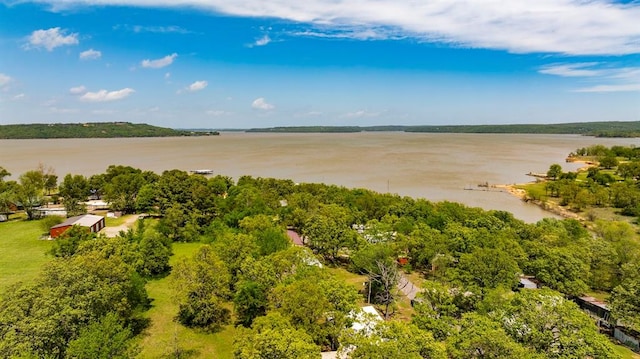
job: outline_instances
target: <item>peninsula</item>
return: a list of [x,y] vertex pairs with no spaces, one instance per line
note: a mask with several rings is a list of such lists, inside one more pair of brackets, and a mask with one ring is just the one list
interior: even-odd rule
[[218,131],[201,131],[179,130],[154,126],[146,124],[137,124],[126,122],[97,122],[93,123],[67,123],[45,124],[24,124],[0,125],[0,139],[40,139],[63,138],[110,138],[133,137],[164,137],[187,136],[219,135]]

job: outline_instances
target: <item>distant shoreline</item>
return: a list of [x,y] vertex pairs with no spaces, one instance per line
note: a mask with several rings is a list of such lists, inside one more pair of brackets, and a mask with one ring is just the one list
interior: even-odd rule
[[369,132],[388,132],[443,133],[503,134],[568,134],[601,137],[612,137],[629,138],[640,137],[640,121],[629,122],[614,121],[610,122],[586,122],[551,124],[517,124],[495,125],[449,125],[439,126],[435,125],[425,126],[386,125],[378,126],[295,126],[260,128],[249,129],[244,132],[269,133],[346,133]]
[[146,124],[135,124],[127,122],[98,122],[94,123],[66,123],[44,124],[26,124],[0,125],[0,139],[65,139],[88,138],[133,138],[203,136],[219,135],[218,131],[199,131],[179,130],[154,126]]

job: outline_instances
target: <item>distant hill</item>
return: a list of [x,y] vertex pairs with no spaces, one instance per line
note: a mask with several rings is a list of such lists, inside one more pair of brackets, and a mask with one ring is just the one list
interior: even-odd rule
[[612,121],[614,122],[588,122],[553,124],[519,124],[497,125],[459,125],[431,126],[397,126],[393,125],[387,126],[323,126],[289,127],[258,128],[247,130],[247,132],[306,133],[338,133],[376,131],[392,131],[438,133],[493,133],[516,134],[576,134],[603,137],[640,137],[640,121],[628,122]]
[[76,123],[58,124],[30,124],[0,125],[0,139],[41,139],[64,138],[110,138],[133,137],[163,137],[216,135],[220,133],[216,132],[210,132],[177,130],[168,128],[158,127],[146,124],[136,124],[125,122],[104,122],[102,123],[88,123],[80,124]]

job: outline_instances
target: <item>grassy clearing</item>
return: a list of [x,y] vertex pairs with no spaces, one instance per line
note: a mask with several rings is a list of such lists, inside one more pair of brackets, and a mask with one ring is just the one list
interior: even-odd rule
[[39,221],[14,220],[9,222],[0,223],[0,293],[10,285],[20,281],[29,281],[36,277],[44,263],[49,261],[53,258],[45,254],[52,247],[53,241],[39,239],[44,232]]
[[[184,327],[173,320],[178,310],[178,305],[174,300],[171,285],[171,276],[151,281],[146,285],[149,296],[153,299],[152,308],[145,314],[152,322],[143,334],[140,343],[141,349],[140,358],[161,358],[176,357],[177,349],[182,353],[180,357],[197,358],[217,358],[224,359],[233,357],[233,339],[235,335],[235,327],[231,325],[226,326],[222,331],[212,334]],[[174,243],[173,248],[174,254],[171,258],[171,265],[175,264],[179,259],[193,255],[202,244],[198,243]]]
[[630,349],[624,346],[616,344],[614,346],[616,353],[622,357],[624,359],[640,359],[640,354],[634,352]]
[[132,214],[134,215],[128,215],[122,216],[118,218],[108,217],[105,218],[105,225],[110,227],[114,227],[118,226],[123,225],[126,221],[135,216],[137,219],[138,215]]

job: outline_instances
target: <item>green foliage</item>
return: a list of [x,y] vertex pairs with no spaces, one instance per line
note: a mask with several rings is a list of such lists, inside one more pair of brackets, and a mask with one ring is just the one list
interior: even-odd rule
[[264,289],[258,283],[250,281],[246,281],[239,284],[233,301],[238,324],[242,325],[249,328],[255,318],[265,315],[268,304],[267,296]]
[[501,323],[505,331],[518,343],[550,358],[617,358],[612,345],[607,338],[600,334],[592,319],[579,308],[576,304],[565,299],[558,293],[548,290],[525,290],[515,294],[510,301],[492,315],[497,321]]
[[523,124],[501,125],[468,125],[424,126],[370,126],[366,127],[352,126],[323,126],[259,128],[247,130],[247,132],[270,132],[311,133],[315,132],[328,133],[374,131],[394,131],[440,133],[520,133],[543,134],[578,134],[602,137],[637,137],[640,133],[640,122],[629,122],[607,121],[605,122],[586,122],[551,124]]
[[338,257],[338,253],[342,248],[350,245],[354,240],[354,232],[349,227],[349,216],[347,211],[342,207],[335,205],[329,205],[322,208],[320,213],[313,215],[307,220],[302,229],[303,235],[307,237],[311,247],[326,259],[332,261],[336,261]]
[[49,233],[50,228],[54,226],[63,222],[64,218],[60,216],[46,216],[39,222],[40,224],[40,228],[42,229],[42,233]]
[[479,248],[472,252],[461,256],[458,267],[458,277],[464,283],[468,285],[475,285],[481,288],[491,288],[504,287],[511,288],[516,286],[518,282],[518,274],[521,272],[515,259],[507,253],[497,249]]
[[23,173],[19,178],[19,186],[18,186],[15,194],[18,201],[22,205],[29,220],[36,219],[38,212],[34,209],[44,203],[44,193],[45,175],[41,168],[38,170],[33,170]]
[[169,265],[169,259],[172,253],[171,246],[171,242],[165,240],[158,234],[145,235],[138,245],[138,250],[139,254],[142,259],[140,265],[136,266],[137,272],[144,276],[157,276],[168,272],[171,268]]
[[60,124],[33,124],[11,125],[0,125],[0,139],[7,139],[56,138],[104,138],[127,137],[157,137],[192,136],[214,134],[219,134],[216,132],[211,133],[203,132],[194,132],[182,131],[158,127],[145,124],[136,124],[124,122],[110,122],[106,123],[88,123],[82,124],[78,123]]
[[122,325],[121,320],[116,314],[108,313],[99,320],[89,325],[81,330],[77,338],[69,342],[66,357],[72,359],[125,359],[130,358],[136,355],[138,350],[133,341],[133,334],[129,328]]
[[616,319],[620,320],[624,325],[637,331],[640,331],[640,262],[636,259],[634,262],[626,264],[623,268],[623,275],[621,283],[615,287],[612,293],[610,306],[612,316]]
[[547,177],[553,180],[557,179],[562,173],[562,167],[558,164],[552,164],[547,172]]
[[340,352],[349,357],[355,359],[381,359],[390,358],[443,359],[447,358],[445,347],[442,343],[436,342],[430,332],[424,331],[413,325],[395,321],[379,323],[373,333],[348,331],[343,335]]
[[247,330],[241,331],[239,336],[235,338],[234,347],[234,358],[239,359],[269,359],[273,358],[284,359],[317,359],[320,355],[320,350],[318,346],[314,345],[309,335],[302,330],[297,329],[284,317],[278,313],[271,313],[266,316],[256,319],[251,330]]
[[176,319],[184,325],[202,328],[208,331],[217,331],[230,320],[230,311],[223,305],[222,300],[229,298],[229,282],[230,278],[225,263],[221,261],[210,246],[202,246],[192,259],[179,261],[173,270],[174,286],[180,304],[180,308]]
[[74,216],[86,213],[86,207],[83,202],[85,202],[90,193],[89,182],[87,178],[81,175],[75,175],[67,174],[64,178],[63,182],[60,184],[59,191],[64,200],[64,205],[68,216]]
[[48,264],[38,279],[31,285],[18,285],[7,291],[0,304],[0,357],[10,357],[22,352],[30,352],[40,357],[64,357],[69,342],[79,337],[82,330],[86,325],[97,321],[108,313],[113,312],[122,320],[129,321],[148,302],[143,281],[138,280],[135,272],[118,257],[105,259],[94,256],[75,256],[68,259],[57,259]]
[[544,355],[537,355],[524,347],[509,336],[501,326],[500,324],[486,317],[473,313],[466,313],[459,323],[459,330],[447,340],[448,348],[450,357],[463,359],[470,358],[519,358],[523,359],[536,358],[543,359]]
[[259,254],[263,256],[288,248],[291,244],[291,243],[283,228],[275,223],[272,217],[264,215],[258,215],[256,216],[246,217],[239,222],[239,225],[242,230],[256,238],[256,242],[259,248]]
[[63,257],[67,258],[74,255],[82,242],[91,240],[96,237],[95,233],[90,232],[84,227],[74,225],[59,236],[55,241],[50,253],[56,257]]

